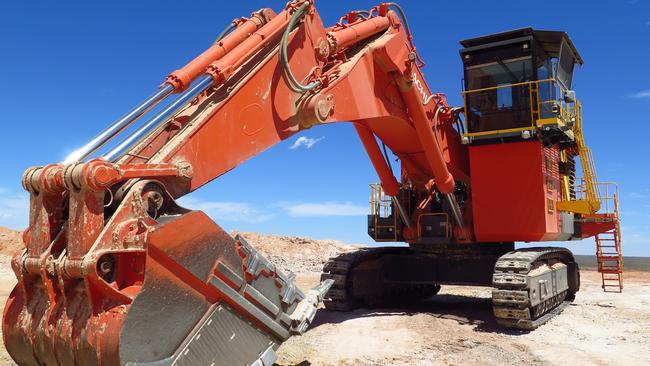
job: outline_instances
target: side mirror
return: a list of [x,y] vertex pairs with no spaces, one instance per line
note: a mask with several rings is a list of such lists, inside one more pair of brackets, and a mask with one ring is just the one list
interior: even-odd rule
[[575,91],[571,90],[567,90],[564,94],[564,101],[567,103],[574,103],[576,102],[576,98]]

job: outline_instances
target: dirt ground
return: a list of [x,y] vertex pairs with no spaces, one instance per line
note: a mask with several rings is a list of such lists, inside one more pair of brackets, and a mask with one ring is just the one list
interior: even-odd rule
[[[598,272],[582,272],[582,287],[575,301],[557,317],[533,332],[505,331],[497,326],[492,318],[489,289],[473,287],[443,286],[439,295],[407,309],[388,309],[376,311],[360,310],[351,313],[319,312],[312,327],[304,336],[292,338],[279,349],[279,365],[480,365],[552,365],[569,363],[573,365],[650,365],[650,273],[632,273],[628,275],[624,293],[602,293]],[[306,287],[318,281],[318,274],[305,274],[300,277],[302,285]]]
[[[305,335],[291,338],[279,348],[278,366],[359,365],[550,365],[569,363],[573,365],[650,365],[650,272],[634,272],[627,274],[624,293],[602,293],[599,274],[591,271],[582,271],[582,288],[574,302],[561,314],[540,328],[530,333],[504,330],[496,326],[492,318],[489,289],[470,287],[444,286],[439,295],[409,308],[373,310],[358,310],[347,314],[322,310],[317,314],[314,324]],[[296,264],[299,285],[305,289],[316,284],[319,276],[313,269],[321,265],[317,254],[331,255],[349,248],[336,241],[315,241],[303,238],[273,237],[244,233],[249,241],[268,254],[277,246],[276,257],[290,256],[288,262],[280,262],[280,266]],[[0,253],[0,308],[4,304],[15,282],[14,276],[9,264],[9,256]],[[11,359],[2,347],[0,353],[0,365],[12,365]]]

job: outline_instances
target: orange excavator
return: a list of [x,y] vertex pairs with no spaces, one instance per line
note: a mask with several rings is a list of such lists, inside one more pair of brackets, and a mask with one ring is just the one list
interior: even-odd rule
[[[31,168],[24,173],[23,186],[31,194],[29,227],[24,233],[25,249],[11,261],[18,281],[5,306],[2,337],[9,353],[18,365],[273,365],[276,348],[292,335],[306,331],[321,300],[330,311],[414,301],[434,295],[443,284],[492,286],[496,322],[507,327],[531,329],[542,324],[569,303],[579,288],[579,269],[570,250],[550,247],[514,249],[514,242],[565,241],[596,236],[600,271],[622,288],[617,194],[603,198],[582,133],[581,106],[570,86],[575,65],[583,61],[566,33],[526,28],[462,41],[461,57],[464,67],[464,107],[450,107],[443,94],[432,93],[421,72],[424,64],[415,47],[407,19],[400,5],[385,2],[367,11],[351,11],[329,28],[324,27],[312,0],[294,0],[278,14],[267,8],[234,21],[204,53],[167,77],[156,92],[61,163]],[[179,207],[177,199],[199,188],[262,151],[308,128],[336,122],[352,122],[382,183],[371,185],[371,212],[368,218],[368,234],[378,242],[407,242],[408,246],[364,249],[333,258],[325,265],[321,284],[305,293],[296,287],[293,275],[281,272],[242,238],[230,236],[202,212]],[[397,177],[389,159],[388,148],[401,161]]]

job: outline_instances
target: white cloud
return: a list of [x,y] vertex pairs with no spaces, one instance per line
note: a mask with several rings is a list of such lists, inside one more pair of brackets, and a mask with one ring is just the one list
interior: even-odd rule
[[288,147],[291,149],[296,149],[304,146],[305,148],[309,149],[315,145],[317,143],[324,139],[324,137],[316,138],[307,137],[301,136],[294,142],[292,146]]
[[180,205],[189,209],[200,210],[211,216],[217,223],[219,220],[255,223],[265,222],[271,219],[275,215],[262,212],[250,204],[243,202],[217,201],[204,201],[191,197],[184,197],[178,200]]
[[8,227],[12,229],[23,229],[28,226],[29,218],[29,195],[25,192],[17,193],[1,188],[0,189],[0,226]]
[[344,202],[340,203],[334,202],[326,202],[322,203],[308,203],[286,204],[282,204],[281,207],[287,212],[289,216],[296,217],[334,216],[360,216],[368,214],[368,207],[366,206],[356,205],[349,202]]
[[629,95],[630,98],[637,99],[650,99],[650,90],[643,90]]

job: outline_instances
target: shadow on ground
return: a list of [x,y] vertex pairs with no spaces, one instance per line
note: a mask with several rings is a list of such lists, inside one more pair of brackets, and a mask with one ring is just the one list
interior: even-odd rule
[[322,309],[316,315],[312,324],[312,329],[324,324],[335,324],[356,318],[369,317],[383,317],[425,314],[441,319],[451,319],[461,324],[470,325],[477,332],[506,334],[511,335],[519,335],[528,333],[527,331],[508,329],[497,325],[493,315],[491,299],[461,295],[441,294],[411,305],[393,308],[359,309],[349,312],[339,312]]

